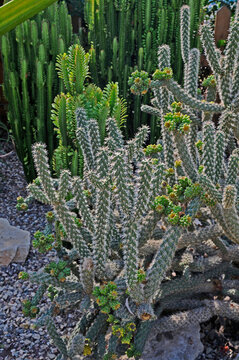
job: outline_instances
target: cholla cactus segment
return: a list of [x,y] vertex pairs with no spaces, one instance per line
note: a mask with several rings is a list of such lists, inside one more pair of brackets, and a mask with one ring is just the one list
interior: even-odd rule
[[90,295],[91,294],[93,290],[94,276],[93,272],[94,268],[94,266],[92,258],[85,258],[83,261],[83,262],[81,270],[81,279],[84,291],[85,291],[85,293]]
[[98,152],[101,145],[100,134],[98,124],[96,120],[91,119],[88,123],[88,128],[91,144],[92,142],[92,149],[94,157],[95,158]]
[[186,64],[189,62],[190,44],[190,10],[189,6],[185,5],[181,7],[180,14],[180,20],[181,32],[180,30],[181,38],[181,52],[184,63]]
[[198,323],[207,321],[214,315],[212,310],[205,306],[203,306],[198,308],[191,310],[179,313],[175,315],[167,316],[169,317],[164,317],[156,322],[153,327],[156,332],[163,333],[163,332],[179,330],[179,329],[184,328],[192,324],[200,324]]
[[65,356],[69,355],[68,354],[66,346],[64,342],[58,333],[55,325],[52,318],[49,316],[48,316],[45,321],[46,321],[46,325],[48,332],[54,343],[62,354]]
[[223,208],[225,209],[229,209],[235,206],[237,193],[236,189],[234,185],[227,185],[224,190],[223,199]]
[[229,159],[228,170],[226,182],[227,184],[234,185],[236,184],[237,176],[238,178],[239,160],[239,155],[237,151],[235,152],[233,152]]
[[189,55],[189,59],[185,76],[185,89],[191,96],[195,98],[197,96],[198,82],[199,65],[200,59],[200,54],[199,50],[195,48],[190,51]]
[[110,229],[110,225],[109,221],[111,208],[110,207],[111,195],[109,185],[107,181],[105,181],[101,189],[97,194],[96,207],[96,230],[95,234],[93,238],[93,256],[95,268],[96,273],[98,277],[102,279],[104,278],[105,266],[107,258],[108,253],[107,249],[107,245],[108,233]]
[[56,214],[57,212],[58,217],[65,229],[67,236],[74,245],[77,250],[79,250],[79,252],[83,258],[89,256],[90,252],[88,247],[79,230],[74,220],[74,216],[68,209],[65,205],[61,204],[60,204],[55,207]]
[[112,173],[116,188],[115,187],[116,201],[118,202],[119,206],[125,214],[128,214],[130,210],[129,195],[129,182],[130,180],[128,176],[128,170],[125,157],[123,151],[116,153],[112,160]]
[[221,67],[216,50],[214,39],[214,37],[211,31],[210,25],[208,24],[204,24],[201,28],[201,40],[206,53],[207,59],[214,73],[214,74],[219,75],[222,71]]
[[158,252],[155,256],[153,263],[149,270],[147,272],[147,281],[145,287],[145,298],[152,300],[155,296],[159,288],[159,286],[164,277],[167,270],[170,266],[174,256],[177,246],[181,233],[179,227],[169,227],[164,237],[163,242],[160,247]]
[[51,176],[48,160],[46,146],[40,143],[39,144],[35,144],[33,147],[33,153],[36,169],[41,182],[43,188],[48,199],[52,202],[56,202],[58,200],[57,199]]
[[158,67],[161,71],[162,70],[167,67],[170,67],[170,47],[167,45],[160,45],[158,49]]
[[222,199],[222,195],[221,194],[217,189],[214,184],[206,174],[201,174],[199,180],[199,181],[202,186],[206,191],[212,199],[213,200],[216,202],[217,202],[221,203]]
[[88,204],[86,195],[85,194],[82,182],[83,181],[79,178],[75,180],[73,187],[73,191],[78,208],[83,221],[86,226],[92,233],[93,234],[95,233],[95,229],[94,220]]
[[100,179],[101,179],[107,176],[109,172],[109,157],[108,148],[106,147],[101,147],[98,152],[97,155],[96,159],[97,169],[97,174],[99,178]]
[[186,174],[191,178],[194,183],[195,181],[196,183],[198,176],[194,163],[190,154],[189,151],[188,147],[183,134],[177,132],[174,134],[174,138],[179,155],[182,160],[182,166]]
[[95,159],[93,153],[92,145],[89,140],[89,138],[88,127],[84,128],[78,128],[76,132],[76,136],[82,150],[84,156],[87,160],[86,165],[89,171],[90,170],[95,168]]
[[213,181],[214,181],[215,175],[215,166],[214,168],[215,162],[215,131],[214,126],[212,122],[207,122],[203,124],[203,140],[202,138],[203,143],[202,160],[202,164],[204,167],[205,174]]
[[220,131],[217,131],[216,136],[216,145],[215,149],[216,149],[215,168],[215,181],[216,185],[218,183],[222,173],[224,163],[225,145],[225,136],[224,132]]
[[147,159],[142,161],[138,176],[138,182],[136,185],[138,192],[137,199],[135,205],[135,210],[133,215],[135,221],[139,220],[142,216],[142,215],[147,214],[149,209],[151,197],[152,189],[150,185],[153,173],[153,165],[151,159]]
[[133,222],[129,224],[125,230],[123,241],[124,264],[127,283],[128,287],[133,290],[137,284],[138,280],[138,265],[139,267],[138,261],[139,263],[138,256],[138,241],[139,235],[138,224],[135,222]]
[[108,146],[110,150],[111,151],[113,152],[121,148],[122,148],[124,143],[122,134],[119,129],[116,123],[115,119],[111,118],[110,117],[107,121],[107,129],[109,136],[109,138],[105,140],[108,142]]
[[28,190],[36,200],[45,204],[50,204],[50,200],[48,199],[46,194],[42,191],[40,187],[33,183],[28,185]]
[[76,355],[82,355],[84,350],[85,344],[85,337],[81,334],[76,334],[69,342],[68,349],[68,353],[70,357],[74,357]]
[[70,171],[66,170],[62,171],[59,182],[59,190],[58,188],[59,195],[59,199],[64,199],[66,198],[68,194],[71,189],[72,184],[71,179],[71,175]]
[[152,82],[151,86],[153,87],[151,88],[162,86],[162,85],[167,87],[173,94],[177,100],[191,107],[192,109],[205,111],[211,113],[209,112],[219,113],[223,111],[224,110],[224,106],[219,104],[213,103],[207,103],[209,102],[199,100],[186,93],[185,90],[180,87],[174,80],[171,79],[167,81],[162,83],[158,81]]

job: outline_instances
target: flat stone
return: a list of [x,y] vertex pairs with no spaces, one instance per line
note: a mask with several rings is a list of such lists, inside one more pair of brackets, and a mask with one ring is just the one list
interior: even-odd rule
[[150,334],[146,343],[142,356],[142,360],[195,360],[199,354],[203,351],[204,347],[200,340],[200,325],[198,324],[182,329],[178,330],[174,332],[169,332],[158,335],[154,328]]
[[29,251],[30,245],[30,233],[10,225],[7,219],[0,218],[0,266],[6,266],[13,262],[25,262]]

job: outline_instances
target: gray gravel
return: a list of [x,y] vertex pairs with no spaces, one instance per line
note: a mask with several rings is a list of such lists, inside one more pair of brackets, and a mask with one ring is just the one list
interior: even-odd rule
[[[0,360],[47,360],[56,359],[58,352],[56,348],[52,345],[46,331],[42,328],[36,331],[33,328],[34,320],[30,320],[24,317],[21,311],[21,300],[35,295],[36,286],[28,282],[23,282],[17,279],[20,271],[36,271],[53,259],[54,253],[52,252],[42,255],[40,254],[31,247],[28,257],[25,263],[21,265],[17,264],[11,264],[10,266],[0,268]],[[17,196],[26,196],[26,183],[21,164],[14,152],[9,156],[0,160],[0,217],[7,218],[11,225],[17,226],[22,229],[30,231],[32,238],[35,231],[44,229],[45,224],[45,214],[50,208],[37,202],[32,203],[26,213],[16,211],[16,200]],[[204,353],[199,356],[197,360],[227,360],[236,358],[239,351],[239,332],[237,324],[228,321],[222,325],[222,319],[213,319],[213,320],[201,326],[201,338],[205,348]],[[76,311],[69,313],[64,313],[55,318],[58,328],[64,336],[69,334],[72,328],[78,319],[79,313]],[[46,307],[50,299],[44,298],[41,307]]]
[[[11,264],[7,267],[0,267],[0,360],[33,360],[54,359],[57,357],[58,351],[51,343],[46,331],[42,328],[36,331],[33,328],[34,321],[24,317],[21,310],[21,301],[27,298],[34,296],[37,286],[29,282],[24,282],[18,279],[18,275],[20,271],[36,271],[45,265],[54,258],[54,252],[50,252],[42,255],[31,247],[27,260],[24,264]],[[15,153],[13,153],[7,157],[0,160],[0,217],[6,218],[10,224],[29,231],[32,239],[34,233],[38,230],[43,230],[45,226],[45,214],[51,208],[36,202],[31,203],[27,212],[20,212],[16,210],[16,200],[17,196],[21,196],[25,197],[27,195],[26,188],[27,184],[25,180],[22,167]],[[62,334],[67,335],[71,330],[78,318],[77,311],[72,314],[64,314],[55,318],[58,328]],[[49,302],[49,298],[43,298],[43,307]]]

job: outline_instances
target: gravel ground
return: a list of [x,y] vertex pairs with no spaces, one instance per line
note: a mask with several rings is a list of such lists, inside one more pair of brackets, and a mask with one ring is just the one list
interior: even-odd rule
[[[56,348],[52,345],[49,337],[43,328],[37,331],[33,330],[34,322],[23,317],[21,310],[21,301],[35,294],[36,286],[28,282],[23,282],[17,279],[19,271],[35,271],[53,259],[54,254],[51,252],[46,255],[41,255],[31,247],[27,260],[24,264],[11,264],[10,266],[0,268],[0,360],[44,360],[56,359],[58,352]],[[14,151],[12,154],[0,160],[0,217],[7,218],[10,224],[31,232],[32,237],[36,230],[43,230],[45,223],[45,213],[50,208],[37,202],[31,204],[28,212],[24,213],[19,212],[15,209],[17,196],[26,196],[26,183],[21,165]],[[234,322],[216,318],[211,321],[201,325],[201,338],[205,348],[204,353],[197,358],[197,360],[224,360],[235,359],[239,360],[239,326]],[[65,313],[55,318],[58,326],[62,334],[67,335],[71,330],[78,318],[78,311],[69,313]],[[48,299],[44,299],[43,304],[47,305]]]

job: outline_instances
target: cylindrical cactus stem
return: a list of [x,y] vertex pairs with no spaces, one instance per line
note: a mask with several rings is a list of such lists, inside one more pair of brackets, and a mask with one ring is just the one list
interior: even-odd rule
[[190,10],[189,6],[185,5],[181,7],[180,14],[180,24],[181,44],[181,52],[183,60],[185,65],[188,64],[189,60],[190,46]]
[[207,122],[203,124],[203,140],[202,138],[203,143],[202,162],[203,167],[204,165],[205,174],[213,181],[214,181],[215,175],[215,130],[214,126],[212,122]]
[[190,155],[188,147],[185,140],[184,135],[179,133],[180,132],[175,132],[174,137],[174,138],[179,155],[182,160],[182,165],[187,175],[191,178],[193,182],[196,182],[198,175],[194,164],[191,156]]
[[216,75],[220,75],[222,71],[218,56],[216,50],[215,44],[214,37],[211,31],[210,25],[208,24],[204,24],[201,28],[201,39],[206,55],[208,61],[211,68]]
[[223,212],[225,220],[226,223],[228,228],[230,229],[230,233],[232,234],[233,238],[230,239],[238,244],[239,244],[239,217],[237,213],[235,205],[236,203],[236,199],[237,193],[236,189],[234,185],[227,185],[224,190],[223,199]]

